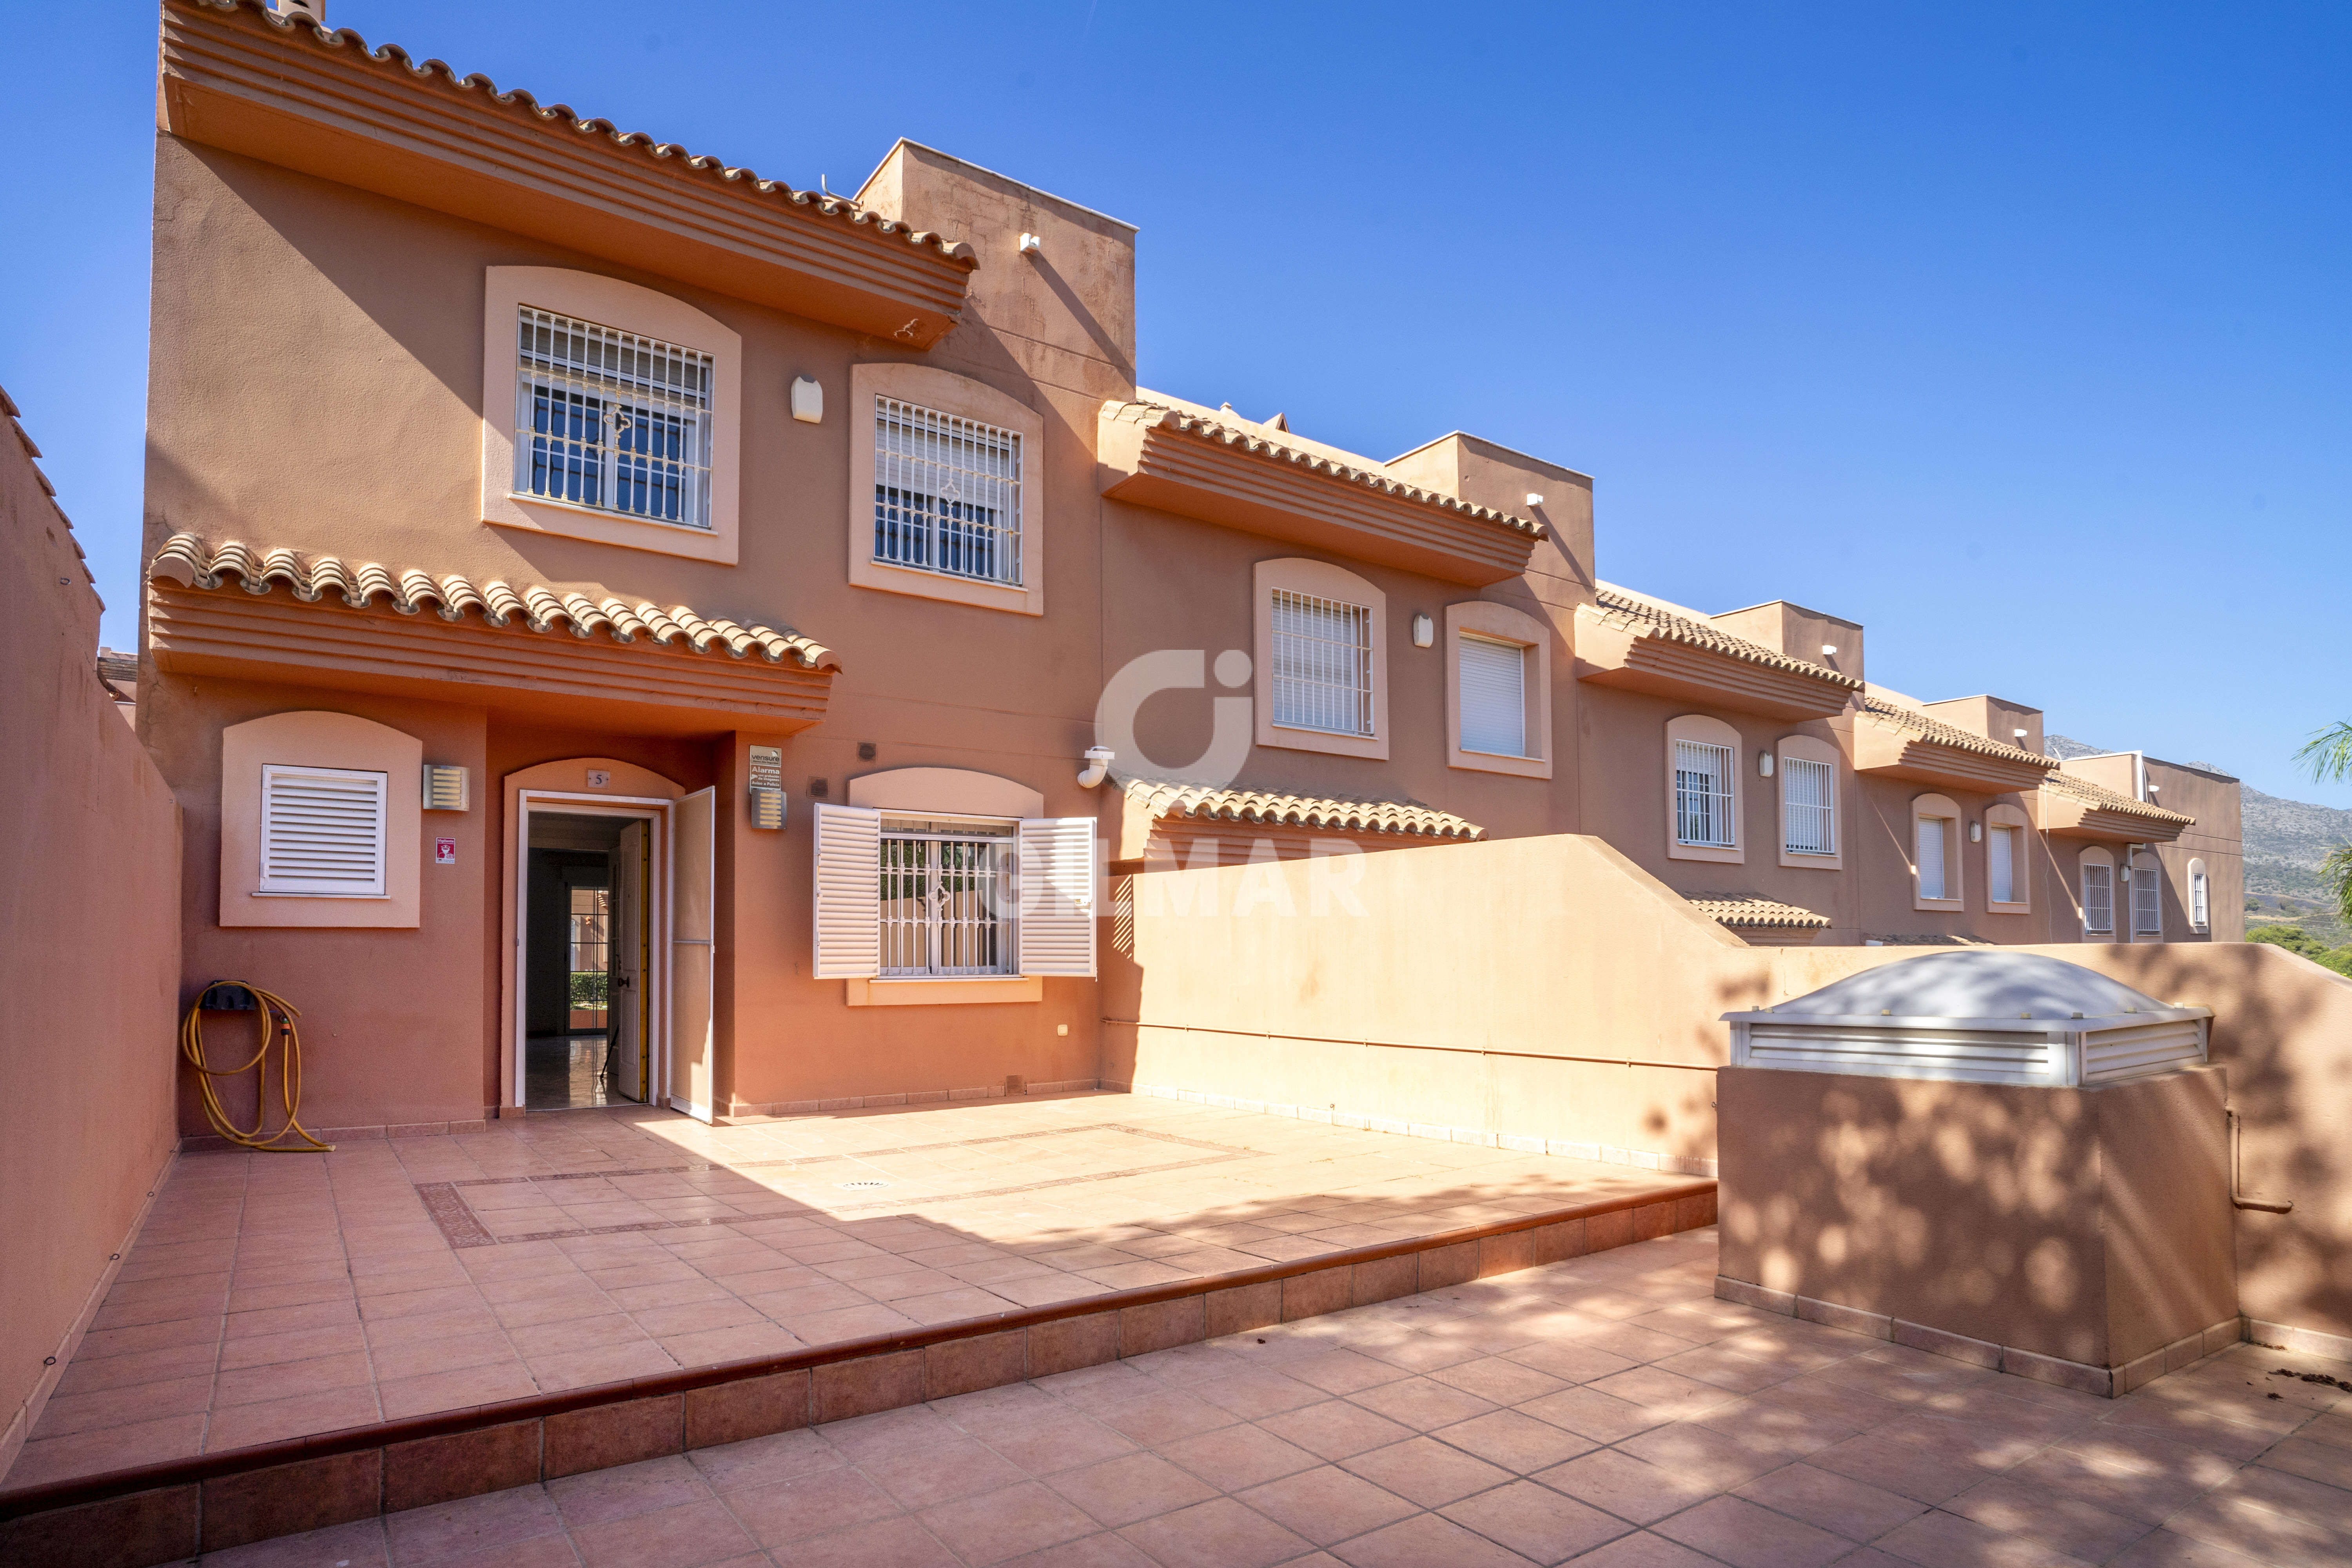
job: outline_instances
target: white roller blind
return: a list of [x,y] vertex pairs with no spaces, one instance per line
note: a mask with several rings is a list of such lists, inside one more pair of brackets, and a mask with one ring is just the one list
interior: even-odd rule
[[2015,844],[2018,831],[2015,827],[1997,826],[1991,828],[1988,842],[1990,901],[2000,903],[2017,902],[2015,886]]
[[1092,817],[1022,820],[1018,826],[1018,942],[1020,973],[1026,975],[1092,976],[1096,973],[1095,856],[1097,824]]
[[819,805],[814,807],[815,845],[813,976],[823,978],[870,978],[877,974],[880,961],[879,837],[881,813],[871,809]]
[[1941,818],[1923,816],[1916,819],[1916,865],[1918,897],[1928,900],[1947,899],[1946,820]]
[[1458,641],[1461,748],[1465,751],[1515,757],[1528,755],[1525,700],[1527,650],[1523,645],[1465,634]]
[[2111,933],[2114,928],[2113,912],[2113,868],[2098,863],[2085,863],[2081,867],[2084,926],[2087,932]]
[[265,763],[262,777],[259,893],[379,898],[386,896],[386,810],[388,774],[382,773]]

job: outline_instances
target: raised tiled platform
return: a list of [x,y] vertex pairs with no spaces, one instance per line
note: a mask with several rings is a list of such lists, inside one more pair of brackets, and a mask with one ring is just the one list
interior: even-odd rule
[[[451,1482],[515,1484],[501,1463],[616,1463],[646,1421],[688,1447],[931,1398],[1411,1292],[1709,1223],[1713,1186],[1633,1170],[1099,1094],[716,1129],[642,1110],[530,1119],[478,1133],[385,1142],[323,1156],[205,1155],[184,1159],[0,1499],[0,1512],[81,1504],[152,1511],[161,1491],[203,1500],[206,1542],[324,1522],[288,1507],[391,1506]],[[239,1525],[239,1496],[263,1512]]]

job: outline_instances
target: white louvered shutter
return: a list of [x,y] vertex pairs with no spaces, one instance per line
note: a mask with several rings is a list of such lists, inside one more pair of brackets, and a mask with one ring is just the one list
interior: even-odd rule
[[1093,976],[1096,973],[1095,858],[1097,822],[1091,817],[1024,819],[1018,824],[1019,972],[1024,975]]
[[262,777],[259,893],[379,898],[386,896],[387,773],[265,763]]
[[1515,757],[1527,755],[1525,700],[1526,648],[1521,645],[1465,634],[1458,641],[1461,748],[1465,751]]
[[2018,901],[2015,896],[2015,859],[2014,849],[2018,830],[2009,826],[1996,826],[1991,829],[1988,842],[1989,875],[1989,899],[1990,902],[2011,903]]
[[2113,932],[2113,868],[2104,864],[2089,863],[2081,866],[2085,931],[2105,934]]
[[1916,818],[1916,864],[1918,896],[1928,900],[1948,898],[1946,870],[1946,825],[1944,819],[1934,817]]
[[820,804],[814,806],[814,884],[813,975],[819,978],[871,978],[877,973],[880,960],[879,858],[879,811]]

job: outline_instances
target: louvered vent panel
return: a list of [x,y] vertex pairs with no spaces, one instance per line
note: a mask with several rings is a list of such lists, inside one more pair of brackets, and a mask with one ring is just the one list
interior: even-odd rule
[[260,893],[357,897],[385,897],[386,773],[269,764],[263,771]]
[[2082,1079],[2084,1085],[2117,1082],[2202,1063],[2206,1058],[2203,1027],[2198,1019],[2184,1019],[2093,1033],[2084,1037]]
[[2011,1032],[1807,1026],[1784,1029],[1763,1024],[1749,1025],[1748,1065],[1762,1068],[1991,1083],[2056,1084],[2063,1079],[2063,1041]]

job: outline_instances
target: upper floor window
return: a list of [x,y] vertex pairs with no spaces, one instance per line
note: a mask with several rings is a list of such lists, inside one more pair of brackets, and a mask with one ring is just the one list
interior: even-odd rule
[[2083,851],[2079,866],[2084,929],[2087,935],[2111,936],[2115,931],[2114,866],[2110,852],[2095,847]]
[[2192,928],[2200,931],[2209,931],[2210,923],[2210,882],[2205,864],[2200,858],[2189,861],[2188,877],[2189,901],[2189,921]]
[[1732,772],[1737,755],[1732,747],[1677,738],[1674,742],[1674,781],[1676,842],[1688,846],[1729,847],[1737,843],[1733,825]]
[[1527,646],[1465,633],[1459,647],[1462,749],[1502,756],[1521,757],[1527,755],[1526,675]]
[[2028,851],[2036,843],[2030,820],[2021,806],[2004,800],[1987,806],[1983,820],[1986,852],[1987,909],[1991,913],[2030,913],[2033,862]]
[[519,308],[516,395],[515,492],[636,518],[703,529],[711,527],[710,479],[714,441],[714,361],[709,353],[524,304]]
[[1277,588],[1271,604],[1275,724],[1358,737],[1373,733],[1371,617],[1370,607]]
[[1550,626],[1545,620],[1506,604],[1482,599],[1448,604],[1444,612],[1449,767],[1536,778],[1551,777]]
[[1837,855],[1835,807],[1835,768],[1832,763],[1784,755],[1780,764],[1783,772],[1784,847],[1789,854],[1827,857]]
[[2163,878],[2160,865],[2154,856],[2142,855],[2135,858],[2131,877],[2133,921],[2132,930],[2135,937],[2148,936],[2161,937],[2163,931],[2162,906]]
[[732,565],[739,559],[741,337],[717,319],[677,299],[619,279],[569,268],[497,266],[485,268],[480,517],[489,524]]
[[1019,432],[884,396],[874,399],[874,560],[1017,587],[1023,580],[1021,512],[1023,439]]
[[1960,813],[1956,804],[1945,796],[1932,795],[1916,797],[1912,804],[1916,909],[1957,909],[1962,897],[1960,854]]
[[1259,745],[1378,759],[1389,756],[1385,594],[1370,581],[1337,564],[1306,558],[1262,560],[1252,569],[1254,740]]

